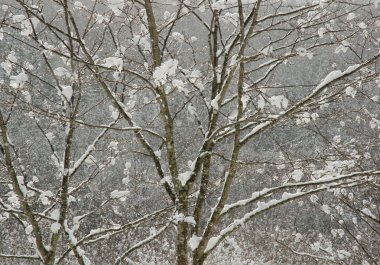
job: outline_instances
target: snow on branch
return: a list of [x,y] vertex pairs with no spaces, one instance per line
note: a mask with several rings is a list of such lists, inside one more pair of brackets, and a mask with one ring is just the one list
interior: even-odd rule
[[344,71],[336,70],[329,73],[321,82],[309,95],[287,110],[279,115],[254,127],[251,131],[240,140],[240,143],[243,145],[252,138],[256,135],[260,133],[264,130],[291,114],[295,111],[299,109],[306,104],[315,97],[319,95],[327,86],[336,82],[356,72],[362,68],[374,62],[380,57],[380,52],[377,55],[365,62],[361,64],[357,64],[350,66]]
[[36,260],[34,259],[39,259],[41,258],[37,255],[32,255],[34,256],[28,255],[18,255],[4,254],[0,253],[0,258],[4,258],[19,259],[31,259]]
[[156,238],[168,228],[171,224],[169,223],[156,232],[151,234],[150,236],[140,241],[125,251],[121,256],[116,259],[115,265],[119,265],[127,256],[129,254],[133,251],[146,244],[150,242]]
[[[87,149],[83,155],[74,163],[73,167],[69,169],[69,174],[70,176],[75,173],[78,169],[83,163],[86,159],[94,150],[95,146],[98,142],[105,134],[108,130],[108,128],[105,128],[95,139],[92,144],[87,147]],[[113,122],[108,126],[111,127],[117,122]]]
[[110,127],[110,125],[103,124],[97,125],[99,124],[92,124],[85,122],[81,120],[77,120],[73,121],[75,122],[82,125],[95,128],[101,128],[118,131],[122,131],[145,132],[163,139],[163,137],[158,133],[153,131],[153,130],[145,128],[138,126],[119,127],[112,127],[113,123]]
[[339,183],[345,180],[355,178],[362,177],[366,177],[376,175],[380,175],[380,170],[370,170],[372,171],[355,172],[348,174],[342,175],[335,177],[327,177],[316,180],[304,182],[295,183],[291,183],[276,187],[272,188],[265,188],[260,191],[255,191],[257,192],[252,193],[251,197],[247,199],[243,199],[229,205],[225,205],[221,213],[223,215],[231,211],[231,210],[245,206],[250,203],[256,202],[258,200],[262,198],[270,195],[274,192],[286,189],[293,188],[297,188],[295,187],[301,188],[318,185],[323,185],[328,184],[339,185]]
[[[58,264],[62,262],[67,254],[74,249],[82,245],[85,245],[97,242],[105,239],[109,239],[109,237],[123,232],[129,228],[135,228],[143,222],[149,220],[157,215],[170,210],[174,208],[174,206],[170,206],[146,215],[136,220],[123,225],[105,229],[95,229],[91,230],[89,234],[83,237],[82,239],[78,240],[72,234],[71,238],[74,243],[71,247],[66,250],[58,260],[55,264]],[[77,222],[81,221],[84,218],[89,215],[85,214],[76,218]],[[70,230],[67,226],[66,229],[69,232],[73,232],[74,228]]]
[[[371,171],[356,172],[336,177],[323,178],[321,179],[302,183],[288,184],[276,188],[263,190],[262,193],[254,193],[250,199],[246,200],[242,200],[236,203],[230,205],[226,205],[223,210],[223,214],[233,209],[247,204],[247,203],[255,201],[266,194],[268,194],[276,189],[282,189],[286,187],[299,187],[303,188],[310,185],[323,185],[320,187],[311,189],[308,191],[303,191],[299,188],[296,193],[283,192],[281,199],[273,199],[267,202],[257,202],[257,208],[254,210],[246,214],[241,218],[236,220],[218,233],[218,235],[209,239],[205,251],[206,254],[212,250],[227,236],[245,223],[245,222],[258,215],[277,206],[295,199],[303,197],[303,196],[315,193],[332,188],[338,187],[344,185],[355,185],[358,180],[354,177],[364,177],[376,175],[380,175],[380,170],[373,170]],[[345,183],[341,181],[346,180]]]
[[308,5],[293,9],[289,11],[285,12],[280,12],[278,13],[265,16],[257,20],[258,23],[261,23],[269,19],[278,18],[276,17],[286,16],[294,14],[298,14],[300,11],[304,11],[305,10],[314,8],[318,6],[320,4],[314,4],[312,5]]

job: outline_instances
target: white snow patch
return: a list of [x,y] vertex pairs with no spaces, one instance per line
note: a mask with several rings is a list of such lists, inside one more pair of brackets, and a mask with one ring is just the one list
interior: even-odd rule
[[22,72],[15,76],[10,76],[10,86],[15,89],[23,87],[26,81],[27,83],[28,79],[28,76],[24,73],[26,72]]
[[70,86],[62,85],[61,88],[62,89],[61,93],[65,98],[66,100],[70,102],[73,94],[73,88]]
[[201,242],[202,237],[199,237],[195,235],[192,235],[192,236],[189,241],[190,247],[193,252],[197,247],[198,247],[200,242]]
[[116,190],[112,191],[110,196],[112,200],[113,199],[120,199],[126,197],[129,193],[129,191],[123,191]]
[[23,97],[24,95],[25,100],[27,103],[31,103],[31,98],[32,100],[30,93],[27,91],[22,91]]
[[264,122],[258,125],[251,130],[241,141],[242,142],[243,142],[248,138],[255,134],[267,126],[268,126],[273,122],[271,121],[267,121],[265,122]]
[[58,222],[54,222],[51,226],[51,229],[52,233],[58,233],[59,229],[60,231],[61,226]]
[[60,210],[58,209],[54,209],[56,210],[53,210],[50,216],[51,218],[57,221],[59,220],[60,212]]
[[210,104],[215,111],[218,111],[219,107],[219,101],[221,97],[221,94],[217,94],[215,98],[211,101],[211,104]]
[[27,18],[23,15],[13,15],[12,18],[13,22],[16,23],[22,22],[22,21],[26,19]]
[[349,21],[354,19],[356,16],[356,14],[352,13],[350,13],[348,14],[346,19]]
[[279,95],[277,96],[272,96],[270,99],[270,103],[278,108],[287,108],[288,106],[288,99],[283,95]]
[[189,224],[196,225],[196,222],[193,216],[186,216],[184,220],[185,222]]
[[220,240],[220,236],[216,236],[218,237],[214,237],[210,238],[210,239],[205,250],[205,254],[206,253],[215,247],[219,240]]
[[52,132],[48,132],[47,134],[46,132],[46,138],[50,141],[52,141],[55,137],[53,133]]
[[258,98],[257,104],[259,109],[263,110],[266,104],[265,100],[262,95],[259,95]]
[[111,118],[115,120],[117,120],[119,116],[119,112],[116,108],[111,105],[110,104],[109,109],[111,113]]
[[299,182],[302,178],[304,174],[302,170],[297,169],[296,171],[295,169],[291,175],[292,178],[297,182]]
[[320,38],[323,38],[324,34],[326,31],[326,29],[324,28],[319,28],[318,30],[318,34]]
[[103,59],[104,63],[100,65],[110,68],[112,67],[116,67],[120,72],[123,68],[123,59],[119,57],[110,57]]
[[178,177],[180,182],[181,182],[182,186],[185,186],[188,181],[191,177],[192,173],[192,171],[185,171],[187,172],[180,173]]
[[24,177],[22,176],[17,176],[17,179],[18,185],[20,189],[24,196],[27,196],[27,189],[24,182]]
[[358,24],[359,28],[364,29],[368,28],[367,27],[367,25],[363,22],[361,22]]
[[28,225],[25,229],[25,233],[28,235],[31,235],[32,231],[33,233],[33,229],[32,225]]
[[345,89],[345,93],[353,98],[355,98],[355,96],[357,92],[357,91],[354,87],[350,86],[349,86]]
[[168,60],[161,64],[162,65],[158,67],[154,70],[153,75],[154,80],[157,85],[162,85],[166,83],[168,76],[174,76],[177,68],[178,66],[178,60],[174,59],[168,59]]
[[362,209],[364,210],[361,210],[364,214],[371,217],[372,218],[376,219],[376,216],[372,213],[370,209],[366,208]]
[[339,70],[335,70],[329,73],[316,88],[314,92],[315,92],[322,88],[328,84],[341,77],[344,75],[349,74],[353,72],[361,66],[361,64],[357,64],[350,66],[343,72],[342,72]]
[[85,8],[85,7],[82,2],[78,1],[75,1],[74,4],[74,8],[76,9],[80,9]]

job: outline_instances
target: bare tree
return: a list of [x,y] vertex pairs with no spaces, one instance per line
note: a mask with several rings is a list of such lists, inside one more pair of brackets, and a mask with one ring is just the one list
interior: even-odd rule
[[[157,1],[89,0],[75,1],[63,0],[3,1],[0,33],[1,47],[0,133],[1,137],[0,206],[4,243],[19,245],[12,250],[2,245],[0,260],[28,259],[42,264],[143,263],[135,253],[158,242],[168,243],[157,247],[157,257],[164,257],[175,244],[175,257],[166,260],[180,265],[213,263],[213,252],[231,234],[252,236],[251,232],[241,228],[261,215],[286,204],[309,197],[318,204],[317,194],[322,194],[334,204],[343,204],[372,228],[378,237],[379,216],[352,203],[353,199],[363,197],[370,190],[372,209],[378,209],[378,199],[374,191],[379,188],[379,89],[377,85],[378,72],[378,10],[375,1],[187,0]],[[299,236],[289,245],[287,236],[275,239],[292,253],[312,259],[343,264],[353,256],[348,251],[319,253],[315,246],[308,252],[297,250],[312,239]],[[355,261],[375,264],[379,257],[376,251],[368,251],[369,243],[358,250],[369,255],[355,255]],[[321,209],[332,214],[328,205],[321,203]],[[344,196],[354,191],[350,203]],[[353,235],[350,242],[363,244]],[[330,196],[331,190],[343,198]],[[306,216],[306,207],[299,211]]]

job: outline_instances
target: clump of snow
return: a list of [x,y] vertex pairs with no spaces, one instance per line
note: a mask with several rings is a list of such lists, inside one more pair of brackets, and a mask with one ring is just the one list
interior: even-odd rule
[[117,119],[119,116],[119,112],[116,108],[111,105],[109,107],[109,112],[110,110],[112,119],[117,120]]
[[185,87],[185,83],[181,80],[177,79],[173,79],[172,82],[173,87],[175,87],[179,90],[177,91],[184,93],[186,95],[190,94],[189,93],[189,92]]
[[49,205],[50,203],[48,196],[49,197],[53,197],[53,193],[50,191],[44,191],[46,192],[42,192],[39,197],[39,200],[40,198],[42,204],[45,205]]
[[52,233],[58,233],[61,227],[61,226],[58,222],[54,222],[51,226],[51,229]]
[[354,87],[350,86],[349,86],[345,89],[345,93],[353,98],[354,98],[357,92],[357,91]]
[[184,41],[184,37],[181,33],[177,32],[173,32],[172,35],[173,39],[174,39],[179,42],[183,42]]
[[266,104],[264,97],[261,95],[258,96],[257,107],[262,110],[263,110]]
[[52,141],[55,137],[53,133],[52,132],[48,132],[47,134],[46,132],[46,138],[50,141]]
[[370,216],[372,218],[376,219],[376,216],[372,213],[370,209],[366,208],[365,208],[361,210],[361,212],[368,216]]
[[126,197],[129,193],[129,191],[124,190],[126,191],[113,190],[115,191],[112,191],[110,196],[112,200],[113,199],[121,199]]
[[303,237],[302,234],[298,233],[296,233],[295,238],[295,242],[299,243],[299,241],[300,243]]
[[318,113],[314,113],[310,114],[309,112],[305,112],[301,114],[299,114],[297,115],[296,124],[298,125],[304,123],[308,123],[312,121],[316,121],[319,116]]
[[199,237],[195,235],[192,235],[192,236],[189,241],[190,247],[193,252],[197,247],[198,247],[200,242],[202,238],[203,237]]
[[16,194],[12,191],[11,191],[6,194],[8,196],[7,200],[8,200],[12,207],[17,208],[21,207],[20,206],[20,202]]
[[22,72],[15,76],[10,76],[10,86],[15,89],[23,87],[26,82],[28,81],[28,76],[24,73],[26,72]]
[[220,236],[216,236],[218,237],[212,237],[210,238],[206,248],[205,251],[206,253],[215,247],[218,242],[220,238]]
[[342,229],[333,229],[332,228],[331,233],[333,236],[333,237],[337,237],[338,236],[342,238],[344,235],[344,230]]
[[27,91],[22,91],[22,95],[24,96],[25,100],[27,103],[31,103],[31,98],[32,100],[30,93]]
[[131,166],[131,162],[127,161],[127,163],[126,161],[124,167],[125,167],[123,172],[125,175],[129,175],[130,170],[132,165]]
[[186,216],[182,213],[178,214],[179,213],[175,214],[172,218],[173,222],[176,223],[180,222],[184,222],[194,225],[196,224],[195,220],[193,216]]
[[162,154],[161,150],[158,150],[154,151],[154,153],[157,157],[161,157],[161,152]]
[[211,104],[210,104],[212,108],[216,111],[218,111],[219,107],[219,101],[221,97],[221,94],[217,94],[215,98],[211,101]]
[[202,77],[202,75],[200,71],[196,69],[194,70],[193,70],[190,72],[186,74],[187,78],[189,79],[191,83],[195,83],[196,82],[198,78]]
[[341,136],[339,135],[337,135],[333,137],[333,141],[337,144],[341,142]]
[[31,235],[32,231],[33,233],[33,229],[32,225],[28,225],[25,229],[25,233],[28,235]]
[[15,53],[13,50],[9,55],[8,53],[7,60],[8,61],[12,63],[17,63],[18,61],[17,56],[16,58]]
[[346,19],[349,21],[354,19],[356,16],[354,13],[350,13],[348,14]]
[[61,93],[65,98],[68,102],[70,102],[73,94],[73,88],[71,86],[61,85],[61,89],[62,89]]
[[299,182],[302,178],[304,174],[302,170],[298,169],[296,171],[295,169],[291,175],[292,178],[297,182]]
[[12,19],[14,23],[19,23],[25,20],[27,18],[23,15],[14,15],[13,14]]
[[111,141],[108,146],[108,148],[115,150],[118,150],[118,146],[119,142],[115,141]]
[[196,222],[193,216],[186,216],[184,220],[185,222],[189,224],[196,225]]
[[361,22],[358,24],[359,28],[364,29],[368,28],[367,27],[367,25],[363,22]]
[[347,252],[349,251],[343,250],[338,250],[337,252],[338,258],[342,260],[351,256],[351,253]]
[[74,4],[74,8],[76,9],[80,9],[85,8],[85,7],[82,2],[78,1],[75,1]]
[[112,67],[116,67],[120,72],[123,68],[123,59],[119,57],[110,57],[103,59],[104,63],[100,65],[110,68]]
[[262,54],[267,55],[273,52],[273,46],[271,45],[266,46],[263,50],[262,48],[261,52]]
[[180,173],[178,177],[180,182],[181,182],[182,186],[185,186],[188,181],[191,177],[192,173],[192,171],[185,171],[187,172]]
[[357,70],[361,65],[362,64],[357,64],[350,66],[343,72],[342,72],[339,70],[335,70],[329,73],[316,88],[314,91],[314,93],[324,87],[328,84],[343,76],[344,75],[349,74]]
[[157,85],[162,85],[166,83],[168,77],[170,76],[174,76],[177,68],[178,66],[178,60],[174,59],[168,59],[168,60],[161,64],[162,65],[158,67],[154,70],[153,75],[154,80]]
[[27,196],[27,189],[24,182],[24,176],[17,176],[17,181],[20,189],[24,196]]
[[337,53],[337,54],[341,52],[345,53],[349,49],[350,43],[348,41],[344,40],[340,43],[342,44],[340,45],[336,48],[335,53]]
[[287,108],[288,106],[288,99],[283,95],[279,95],[277,96],[273,96],[269,99],[270,103],[278,108]]
[[12,64],[11,62],[7,60],[7,61],[2,62],[0,65],[4,70],[8,76],[11,74],[12,68]]
[[74,234],[74,230],[69,228],[67,222],[67,220],[65,220],[64,223],[64,228],[66,232],[68,235],[69,239],[71,243],[71,244],[75,245],[77,244],[77,240]]
[[54,209],[56,210],[53,210],[50,216],[51,218],[57,221],[59,220],[60,212],[60,210],[58,209]]
[[90,235],[92,235],[100,233],[102,230],[103,229],[98,228],[96,229],[94,229],[90,230],[89,236]]
[[89,155],[84,161],[86,164],[91,165],[95,165],[97,162],[97,160],[93,155]]

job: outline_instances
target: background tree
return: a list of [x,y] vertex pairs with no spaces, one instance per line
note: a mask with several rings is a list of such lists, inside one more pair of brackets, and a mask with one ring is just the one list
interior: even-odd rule
[[[304,264],[313,260],[330,263],[377,264],[379,243],[378,178],[380,173],[378,140],[380,126],[379,115],[378,60],[378,13],[376,1],[280,1],[274,0],[162,1],[82,0],[30,1],[3,1],[0,37],[2,41],[1,54],[0,127],[1,139],[0,203],[2,230],[1,259],[14,262],[25,259],[45,264],[138,263],[216,264],[221,246],[239,254],[225,254],[234,262],[288,262]],[[325,222],[318,240],[308,225],[313,214]],[[236,239],[248,248],[259,242],[271,249],[257,247],[256,256],[246,258]],[[272,229],[268,234],[262,233],[263,226]],[[149,257],[142,255],[148,249],[154,254]],[[355,230],[362,231],[365,238],[357,236]],[[277,243],[286,254],[278,254]],[[294,223],[288,221],[293,215]]]

